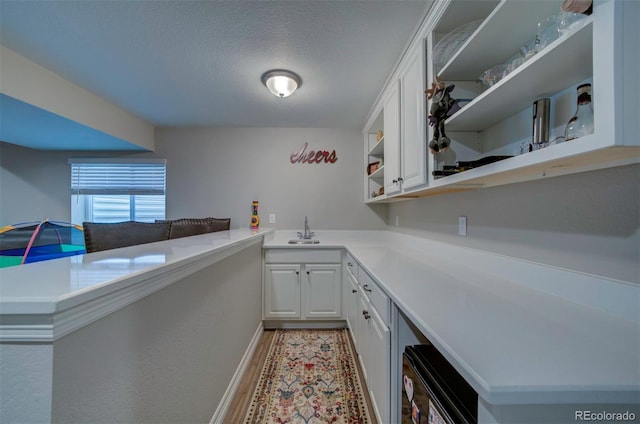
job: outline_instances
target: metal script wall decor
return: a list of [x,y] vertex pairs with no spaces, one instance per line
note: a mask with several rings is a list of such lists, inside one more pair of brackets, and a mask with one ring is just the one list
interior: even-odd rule
[[291,153],[290,158],[290,162],[294,164],[297,163],[322,163],[320,162],[329,163],[335,163],[338,159],[337,155],[335,150],[330,152],[326,150],[318,150],[316,151],[312,150],[306,151],[309,144],[305,142],[299,150]]

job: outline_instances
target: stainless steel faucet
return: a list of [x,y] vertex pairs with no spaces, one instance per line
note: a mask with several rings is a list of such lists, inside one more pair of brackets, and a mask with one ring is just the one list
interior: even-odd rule
[[301,232],[297,232],[298,237],[302,239],[310,239],[314,236],[314,232],[310,231],[310,227],[308,222],[308,218],[309,217],[305,216],[304,227],[304,234]]

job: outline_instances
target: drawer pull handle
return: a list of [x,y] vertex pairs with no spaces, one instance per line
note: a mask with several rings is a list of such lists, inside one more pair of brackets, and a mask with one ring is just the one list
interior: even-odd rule
[[364,286],[363,284],[363,289],[367,292],[372,292],[371,288],[370,290],[367,284],[365,284]]
[[370,319],[370,316],[368,312],[369,311],[363,310],[362,313],[365,319],[368,319],[366,320]]
[[346,264],[350,267],[351,267],[354,265],[350,262],[349,262]]
[[352,293],[355,293],[353,294],[357,293],[357,290],[356,289],[352,289]]

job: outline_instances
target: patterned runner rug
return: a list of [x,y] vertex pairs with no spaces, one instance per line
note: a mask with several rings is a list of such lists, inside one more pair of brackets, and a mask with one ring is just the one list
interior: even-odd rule
[[257,386],[248,412],[245,418],[244,424],[318,424],[322,423],[349,424],[371,424],[358,375],[354,356],[347,338],[346,330],[276,330]]

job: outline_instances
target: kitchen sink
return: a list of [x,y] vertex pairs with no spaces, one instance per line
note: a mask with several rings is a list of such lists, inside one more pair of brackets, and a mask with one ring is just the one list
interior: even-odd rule
[[319,240],[305,239],[292,239],[287,242],[290,244],[319,244],[320,242]]

